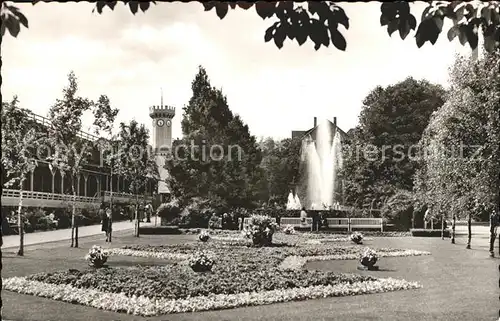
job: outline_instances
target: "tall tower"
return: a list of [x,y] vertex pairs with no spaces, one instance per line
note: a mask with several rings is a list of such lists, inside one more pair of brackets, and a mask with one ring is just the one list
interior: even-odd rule
[[162,154],[172,146],[172,119],[175,115],[175,109],[174,107],[159,105],[161,106],[154,106],[150,107],[150,114],[149,114],[152,119],[153,135],[153,148],[156,154]]
[[[173,107],[163,105],[163,97],[162,95],[161,104],[162,105],[150,107],[149,114],[152,119],[153,137],[153,150],[155,154],[155,157],[158,168],[160,179],[158,186],[158,194],[170,194],[170,190],[165,181],[169,176],[168,172],[164,167],[166,158],[165,157],[166,152],[172,147],[172,119],[175,115],[175,108]],[[163,201],[166,199],[162,196]]]

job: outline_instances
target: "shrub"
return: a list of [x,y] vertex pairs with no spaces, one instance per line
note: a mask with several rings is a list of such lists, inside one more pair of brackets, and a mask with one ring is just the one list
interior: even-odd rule
[[47,216],[42,216],[44,217],[40,217],[34,226],[35,231],[36,230],[45,231],[55,228],[55,225],[51,219]]
[[268,216],[258,215],[253,215],[250,217],[249,224],[247,230],[247,236],[251,237],[254,245],[262,246],[266,246],[271,245],[272,241],[272,237],[275,232],[279,228],[276,222],[272,218]]
[[178,199],[174,199],[167,203],[165,203],[160,205],[158,209],[158,215],[161,219],[162,221],[162,225],[172,224],[173,221],[179,218],[181,211]]
[[198,252],[191,257],[189,261],[189,265],[192,269],[193,271],[198,272],[206,272],[211,271],[212,268],[215,263],[215,260],[214,260],[204,253],[202,252]]
[[360,263],[364,266],[369,267],[373,267],[378,260],[378,257],[377,252],[369,248],[367,248],[361,253],[360,258]]
[[354,243],[358,244],[362,244],[363,236],[362,234],[358,232],[355,232],[350,235],[350,238]]
[[[23,209],[25,218],[28,220],[30,226],[34,228],[35,229],[45,230],[48,228],[44,226],[44,222],[43,220],[46,215],[45,211],[41,208],[29,208],[27,209]],[[41,220],[39,228],[36,227],[39,225],[39,224],[40,219]]]
[[100,246],[96,245],[94,245],[89,251],[85,258],[88,262],[90,266],[97,268],[99,268],[103,267],[107,260],[108,256],[108,255]]
[[293,226],[292,225],[288,225],[283,228],[283,232],[286,234],[294,234],[295,232],[295,230]]
[[395,193],[392,197],[391,196],[382,208],[382,217],[386,218],[389,222],[393,224],[399,229],[408,231],[410,229],[413,215],[414,207],[414,196],[410,191],[401,190]]
[[210,236],[208,232],[206,231],[202,231],[199,235],[198,237],[200,241],[205,242],[207,242],[209,240]]

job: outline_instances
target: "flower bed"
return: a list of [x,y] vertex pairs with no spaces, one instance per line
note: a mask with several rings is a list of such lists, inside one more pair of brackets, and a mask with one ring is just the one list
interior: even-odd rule
[[74,303],[86,305],[101,309],[143,316],[151,316],[172,313],[191,312],[233,308],[243,306],[259,305],[291,301],[339,296],[345,296],[414,289],[422,287],[418,283],[392,279],[385,279],[335,283],[335,284],[312,286],[301,288],[282,289],[259,292],[248,292],[233,294],[222,294],[192,297],[176,300],[161,298],[150,298],[142,296],[128,296],[123,293],[113,293],[90,289],[79,288],[64,284],[48,284],[27,279],[23,277],[16,277],[4,280],[3,288],[7,290]]
[[[288,269],[292,270],[297,269],[301,269],[307,262],[314,261],[346,260],[355,260],[359,258],[360,254],[341,254],[337,255],[330,255],[308,256],[290,256],[284,259],[281,263],[279,267],[281,269]],[[413,256],[430,255],[429,252],[413,250],[396,250],[394,251],[387,251],[377,252],[379,257],[404,257]],[[387,250],[386,248],[381,250]]]

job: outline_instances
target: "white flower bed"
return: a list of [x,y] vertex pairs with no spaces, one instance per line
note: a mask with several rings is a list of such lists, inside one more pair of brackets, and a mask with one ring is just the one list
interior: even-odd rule
[[58,285],[28,280],[23,277],[13,277],[3,280],[3,289],[11,291],[73,303],[77,303],[100,309],[144,316],[153,316],[163,314],[226,309],[244,306],[261,305],[282,302],[331,297],[338,296],[346,296],[404,290],[420,288],[421,284],[400,280],[390,278],[374,281],[315,286],[299,288],[258,292],[249,292],[227,295],[223,294],[203,296],[173,300],[132,296],[131,298],[122,293],[109,293],[91,289],[76,288],[70,285]]
[[170,260],[186,260],[190,258],[190,255],[187,254],[162,252],[144,251],[128,249],[110,248],[112,249],[106,249],[106,253],[111,256],[130,256],[137,257],[156,258]]
[[[299,256],[290,256],[286,258],[282,262],[279,267],[282,269],[299,269],[303,267],[307,262],[314,261],[341,260],[355,260],[359,259],[359,254],[343,254],[341,255],[334,255],[312,256],[307,256],[303,257]],[[414,250],[402,250],[404,251],[382,252],[377,252],[379,257],[404,257],[413,256],[430,255],[430,252]]]

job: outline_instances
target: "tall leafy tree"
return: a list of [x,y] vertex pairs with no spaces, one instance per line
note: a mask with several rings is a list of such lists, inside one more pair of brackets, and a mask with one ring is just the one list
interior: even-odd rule
[[413,177],[418,164],[417,151],[416,147],[432,113],[442,106],[446,98],[446,91],[439,85],[432,84],[424,80],[418,81],[410,77],[403,81],[385,88],[379,86],[372,90],[364,100],[362,110],[359,119],[359,125],[355,128],[353,137],[346,146],[348,150],[342,175],[346,178],[346,191],[347,201],[354,205],[372,205],[373,201],[384,202],[398,190],[412,191],[413,185]]
[[119,146],[117,155],[114,161],[114,167],[117,173],[126,178],[129,183],[128,188],[131,193],[136,195],[135,214],[135,236],[139,237],[139,219],[138,214],[139,196],[144,190],[149,178],[158,178],[158,168],[154,156],[151,152],[149,146],[149,130],[143,125],[132,119],[128,124],[121,122],[118,136]]
[[[117,137],[113,136],[114,123],[118,114],[119,110],[111,107],[109,98],[105,95],[101,95],[94,106],[93,114],[94,118],[94,130],[96,134],[104,134],[106,139],[101,139],[94,143],[101,152],[101,157],[103,157],[104,162],[109,168],[111,189],[110,198],[110,209],[113,209],[113,176],[117,171],[115,158],[117,157],[117,153],[115,152],[116,146],[115,142]],[[112,215],[108,221],[108,230],[110,231],[108,234],[108,242],[111,242],[112,234]]]
[[169,182],[176,196],[186,199],[197,196],[224,200],[230,205],[245,205],[256,198],[255,186],[259,183],[257,167],[260,163],[261,157],[255,138],[249,132],[248,126],[244,124],[240,117],[232,113],[221,90],[215,88],[211,85],[205,69],[200,66],[199,70],[192,83],[192,97],[184,108],[182,122],[183,138],[173,143],[172,156],[167,158],[166,167],[171,175]]
[[[469,44],[471,48],[476,48],[478,43],[478,34],[475,30],[482,29],[485,39],[486,49],[490,52],[500,47],[500,6],[498,1],[471,2],[467,1],[430,1],[422,14],[420,24],[412,13],[410,2],[403,1],[383,2],[380,7],[380,25],[386,27],[390,37],[397,30],[401,39],[405,39],[412,29],[416,31],[415,36],[416,45],[420,48],[427,42],[435,44],[439,36],[443,31],[444,21],[451,20],[453,26],[447,31],[447,36],[450,42],[457,37],[462,45]],[[346,50],[347,43],[343,34],[339,29],[339,25],[348,30],[350,25],[349,19],[341,6],[333,1],[307,1],[307,6],[303,3],[295,3],[291,1],[206,1],[202,4],[207,12],[214,9],[220,20],[227,16],[230,9],[240,8],[246,10],[253,8],[262,19],[274,19],[273,23],[266,31],[264,35],[265,43],[273,40],[276,46],[281,49],[286,38],[297,41],[300,46],[310,39],[317,51],[322,46],[327,47],[331,45],[340,50]],[[19,34],[21,25],[28,29],[28,21],[18,8],[3,2],[1,15],[2,21],[1,35],[3,36],[6,28],[14,38]],[[123,1],[130,9],[134,15],[140,10],[144,12],[150,9],[150,4],[156,1]],[[106,6],[113,10],[118,2],[114,1],[97,1],[95,9],[100,15]],[[40,0],[34,0],[33,4],[40,2]]]
[[267,140],[261,141],[260,145],[263,156],[260,166],[264,170],[266,181],[267,199],[283,204],[286,203],[287,197],[291,189],[294,189],[294,185],[299,184],[299,175],[301,148],[302,142],[300,138],[291,139],[289,138],[277,141],[270,138],[265,139]]
[[480,216],[482,212],[489,212],[499,205],[500,175],[499,143],[500,139],[500,78],[498,71],[500,64],[500,52],[495,52],[486,55],[484,59],[477,61],[458,56],[450,74],[451,85],[450,98],[433,116],[423,135],[421,144],[428,154],[417,174],[415,188],[418,198],[443,213],[450,213],[454,221],[458,217],[468,217],[468,241],[467,248],[470,248],[471,236],[471,218]]
[[48,142],[52,145],[54,153],[50,156],[51,165],[59,170],[62,175],[69,176],[71,185],[71,192],[73,196],[72,211],[71,247],[78,247],[78,229],[75,234],[76,220],[76,196],[77,190],[76,186],[78,178],[84,165],[88,160],[91,149],[92,142],[81,138],[78,135],[82,128],[82,124],[81,119],[84,112],[91,109],[93,105],[93,101],[77,95],[78,87],[77,79],[73,71],[68,74],[68,86],[64,88],[62,98],[58,99],[50,109],[48,117],[51,123],[48,129]]
[[2,107],[1,118],[2,124],[1,128],[2,136],[1,146],[2,174],[2,185],[5,189],[16,185],[20,191],[17,220],[20,240],[18,255],[24,256],[24,218],[22,214],[23,200],[23,187],[28,174],[37,167],[36,152],[36,145],[40,139],[40,133],[36,132],[29,120],[29,111],[18,107],[18,100],[15,96],[12,101],[8,103],[2,102]]

